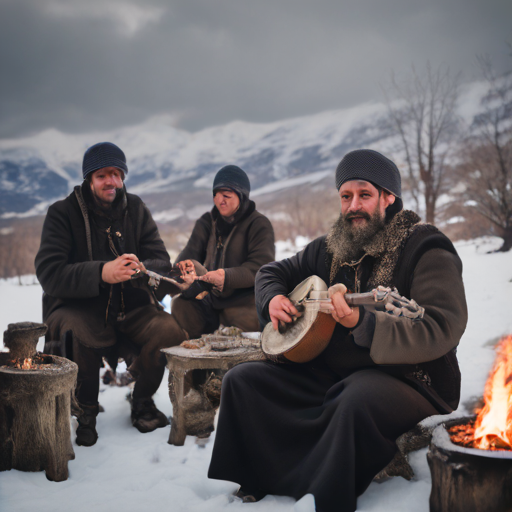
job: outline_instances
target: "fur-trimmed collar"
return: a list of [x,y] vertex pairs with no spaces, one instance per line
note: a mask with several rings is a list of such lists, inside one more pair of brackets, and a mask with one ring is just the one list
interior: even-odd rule
[[395,266],[402,250],[405,244],[415,227],[419,223],[421,219],[415,212],[408,210],[402,210],[395,215],[386,225],[385,229],[376,235],[364,248],[364,254],[357,262],[345,262],[335,257],[329,249],[330,244],[329,241],[333,235],[332,230],[328,235],[326,239],[328,253],[332,259],[330,271],[330,280],[333,282],[340,268],[345,265],[356,267],[362,260],[368,256],[372,257],[376,260],[368,284],[368,288],[373,288],[379,285],[389,286],[391,283]]

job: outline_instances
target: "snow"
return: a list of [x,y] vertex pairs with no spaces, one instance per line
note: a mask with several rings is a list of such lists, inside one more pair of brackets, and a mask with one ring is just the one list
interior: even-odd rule
[[256,197],[265,194],[304,184],[313,184],[327,177],[332,177],[332,170],[327,170],[313,173],[297,177],[298,178],[290,178],[274,182],[266,185],[252,192],[251,197]]
[[[238,487],[234,483],[209,480],[207,474],[215,433],[205,446],[197,445],[193,437],[187,437],[184,447],[168,446],[169,427],[142,435],[131,426],[129,418],[129,405],[125,398],[129,388],[102,386],[99,400],[106,410],[98,416],[99,441],[92,447],[74,446],[76,458],[69,462],[69,480],[58,483],[48,481],[43,473],[26,473],[14,470],[0,473],[0,511],[5,512],[49,512],[130,511],[157,510],[203,512],[246,511],[249,505],[229,501],[229,495]],[[512,332],[512,316],[509,311],[512,301],[512,253],[488,253],[502,242],[494,237],[456,243],[464,265],[464,278],[469,310],[469,322],[458,351],[458,355],[463,378],[461,404],[474,397],[482,394],[485,381],[494,359],[493,347],[498,338]],[[401,478],[394,478],[382,484],[373,483],[358,500],[358,511],[399,512],[428,512],[431,482],[426,457],[427,448],[409,455],[416,477],[409,482]],[[23,321],[41,321],[41,289],[32,276],[25,276],[20,287],[17,278],[0,281],[0,329],[5,330],[8,323]],[[291,512],[310,512],[314,510],[314,499],[309,495],[296,503],[292,498],[269,496],[249,508],[254,511]],[[167,395],[167,374],[155,397],[156,405],[169,416],[173,413]],[[296,247],[307,243],[304,238],[292,242],[278,242],[280,256],[289,256]],[[462,405],[455,414],[464,414],[466,408]]]

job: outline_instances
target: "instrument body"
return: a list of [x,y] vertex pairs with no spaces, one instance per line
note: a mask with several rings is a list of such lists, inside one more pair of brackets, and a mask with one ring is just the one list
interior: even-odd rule
[[[302,315],[287,324],[283,323],[279,325],[279,329],[275,331],[271,322],[266,325],[262,334],[262,350],[269,359],[278,362],[284,359],[297,363],[302,363],[310,361],[322,353],[330,342],[336,323],[330,312],[324,312],[321,308],[323,304],[330,302],[328,287],[323,280],[317,276],[311,276],[296,287],[288,296]],[[344,298],[349,306],[354,307],[363,306],[367,308],[379,311],[384,311],[395,316],[408,318],[412,321],[421,320],[425,310],[414,301],[401,296],[396,289],[387,288],[380,286],[366,293],[345,294]]]

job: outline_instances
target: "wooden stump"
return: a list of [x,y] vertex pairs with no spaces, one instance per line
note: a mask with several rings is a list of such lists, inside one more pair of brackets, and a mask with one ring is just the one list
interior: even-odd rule
[[[193,435],[204,438],[209,436],[214,429],[213,423],[219,398],[222,377],[225,372],[241,362],[265,360],[265,357],[260,349],[252,348],[235,348],[222,351],[214,351],[207,348],[195,349],[189,349],[180,346],[162,349],[167,358],[167,366],[169,370],[169,394],[173,409],[173,415],[168,443],[179,446],[184,444],[187,435]],[[195,370],[214,370],[217,374],[215,380],[210,379],[200,385],[194,385],[193,380],[187,381]]]
[[427,456],[432,478],[432,488],[430,498],[430,512],[512,512],[512,451],[492,451],[461,447],[451,442],[450,437],[445,427],[463,423],[469,419],[465,418],[451,421],[437,427],[434,431],[430,448]]
[[[71,411],[70,400],[75,386],[78,369],[76,364],[64,358],[53,356],[42,356],[45,364],[51,364],[51,368],[27,370],[5,367],[0,368],[0,471],[15,469],[23,471],[38,471],[45,470],[48,480],[61,481],[68,479],[68,461],[75,457],[71,441],[70,415]],[[9,364],[12,356],[8,353],[0,353],[0,366]]]

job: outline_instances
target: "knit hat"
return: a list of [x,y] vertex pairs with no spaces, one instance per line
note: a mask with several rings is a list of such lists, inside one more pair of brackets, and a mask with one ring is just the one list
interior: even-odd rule
[[250,182],[246,173],[240,168],[234,165],[227,165],[219,170],[214,178],[213,187],[213,194],[215,194],[217,190],[225,188],[234,190],[239,196],[242,195],[248,198],[250,191]]
[[401,198],[401,178],[400,173],[395,163],[376,151],[367,149],[361,149],[350,152],[346,154],[337,167],[335,178],[337,190],[346,182],[352,180],[361,180],[368,181],[386,190],[398,198]]
[[82,169],[83,169],[83,178],[85,179],[87,175],[97,170],[108,167],[115,167],[124,172],[125,175],[129,172],[126,164],[126,157],[122,150],[117,146],[109,142],[101,142],[90,147],[84,154]]

